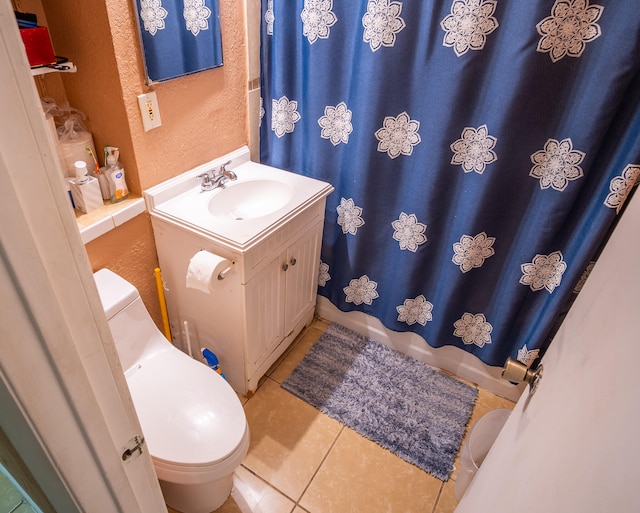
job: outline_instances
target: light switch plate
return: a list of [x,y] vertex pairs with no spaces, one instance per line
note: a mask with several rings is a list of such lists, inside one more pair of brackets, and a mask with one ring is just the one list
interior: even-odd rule
[[161,126],[161,119],[156,93],[153,91],[139,95],[138,100],[142,118],[144,130],[148,131],[154,128]]

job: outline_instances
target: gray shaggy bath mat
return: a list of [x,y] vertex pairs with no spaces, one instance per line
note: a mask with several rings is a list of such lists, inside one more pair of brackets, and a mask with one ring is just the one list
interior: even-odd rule
[[296,368],[282,384],[283,388],[321,411],[402,458],[444,481],[448,480],[477,396],[477,390],[441,373],[427,365],[356,333],[334,322],[312,347]]

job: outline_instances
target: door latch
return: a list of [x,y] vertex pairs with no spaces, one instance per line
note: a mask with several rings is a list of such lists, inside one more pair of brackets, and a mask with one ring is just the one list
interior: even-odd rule
[[532,370],[522,363],[509,357],[506,361],[504,367],[502,374],[502,377],[512,382],[527,382],[530,386],[530,395],[534,394],[538,386],[543,374],[543,367],[541,363],[535,370]]
[[143,450],[143,446],[145,442],[144,437],[140,435],[136,435],[128,441],[122,454],[122,460],[126,461],[133,456],[137,455],[138,456],[142,454]]

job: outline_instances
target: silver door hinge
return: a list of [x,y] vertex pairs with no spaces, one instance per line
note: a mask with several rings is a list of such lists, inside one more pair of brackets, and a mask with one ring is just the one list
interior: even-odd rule
[[140,435],[137,435],[130,439],[125,446],[124,450],[122,454],[122,460],[125,461],[129,460],[132,456],[137,455],[138,456],[142,454],[143,450],[143,446],[145,442],[144,437]]

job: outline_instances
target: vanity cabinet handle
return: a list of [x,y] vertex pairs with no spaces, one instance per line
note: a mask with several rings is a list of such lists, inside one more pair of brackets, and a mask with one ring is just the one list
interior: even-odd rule
[[297,262],[296,258],[295,257],[291,257],[290,261],[288,262],[292,265],[290,266],[295,266]]
[[289,265],[287,263],[283,263],[285,264],[282,264],[282,270],[286,272],[288,269]]

